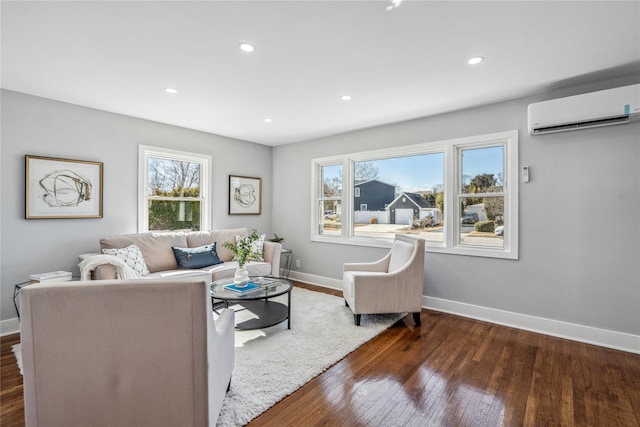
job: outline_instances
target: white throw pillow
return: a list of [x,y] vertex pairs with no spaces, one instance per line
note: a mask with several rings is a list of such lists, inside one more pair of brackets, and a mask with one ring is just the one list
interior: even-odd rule
[[264,243],[266,235],[262,234],[259,239],[253,242],[252,244],[255,252],[260,253],[258,261],[264,261],[263,253]]
[[113,255],[123,260],[124,262],[141,276],[145,276],[150,273],[140,249],[137,245],[133,244],[125,248],[115,249],[102,249],[103,254]]

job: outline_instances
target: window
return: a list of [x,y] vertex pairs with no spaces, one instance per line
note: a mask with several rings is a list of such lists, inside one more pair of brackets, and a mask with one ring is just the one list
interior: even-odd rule
[[458,155],[461,166],[458,181],[457,193],[458,203],[455,205],[460,207],[461,221],[458,243],[465,246],[494,247],[503,248],[504,238],[495,234],[496,227],[503,226],[504,216],[504,200],[505,196],[503,183],[504,169],[504,145],[481,148],[458,148]]
[[[381,159],[377,158],[368,160],[354,161],[354,180],[358,183],[356,189],[360,189],[361,198],[355,205],[353,235],[366,237],[393,238],[395,232],[414,225],[419,226],[421,221],[427,217],[440,218],[435,205],[435,192],[441,189],[444,181],[444,156],[442,152],[404,156],[395,156]],[[435,227],[433,221],[422,221],[424,239],[443,242],[442,223]]]
[[331,165],[318,165],[319,171],[319,179],[315,181],[319,187],[313,192],[319,196],[316,199],[316,220],[314,225],[317,226],[317,234],[325,236],[340,237],[342,232],[341,219],[342,191],[342,165],[337,164]]
[[517,131],[500,133],[316,159],[312,160],[315,212],[311,236],[312,241],[331,241],[335,243],[387,247],[397,233],[416,235],[426,240],[427,251],[468,255],[517,259],[518,239],[518,187],[517,174],[518,142]]
[[139,213],[138,226],[139,232],[152,231],[159,231],[198,230],[210,228],[210,211],[209,176],[211,156],[155,147],[139,145]]

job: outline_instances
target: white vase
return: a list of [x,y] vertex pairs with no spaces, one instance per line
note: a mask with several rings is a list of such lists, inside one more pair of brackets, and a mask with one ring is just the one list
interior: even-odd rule
[[244,266],[241,268],[237,268],[234,277],[234,282],[236,286],[241,287],[246,286],[249,281],[249,275],[247,270]]

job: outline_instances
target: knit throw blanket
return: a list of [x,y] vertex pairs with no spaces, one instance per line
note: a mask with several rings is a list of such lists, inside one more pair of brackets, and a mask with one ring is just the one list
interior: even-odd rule
[[113,265],[116,271],[116,278],[121,279],[135,279],[142,278],[138,274],[121,259],[113,255],[99,254],[88,257],[81,262],[79,264],[81,275],[80,280],[91,280],[91,272],[101,265],[108,264]]

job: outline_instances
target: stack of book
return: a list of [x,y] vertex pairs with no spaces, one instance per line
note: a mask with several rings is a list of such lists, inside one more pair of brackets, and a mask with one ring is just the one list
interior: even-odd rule
[[30,276],[30,283],[37,283],[49,281],[56,281],[60,282],[65,281],[72,281],[72,273],[67,271],[55,271],[53,272],[48,272],[44,273],[34,274]]

